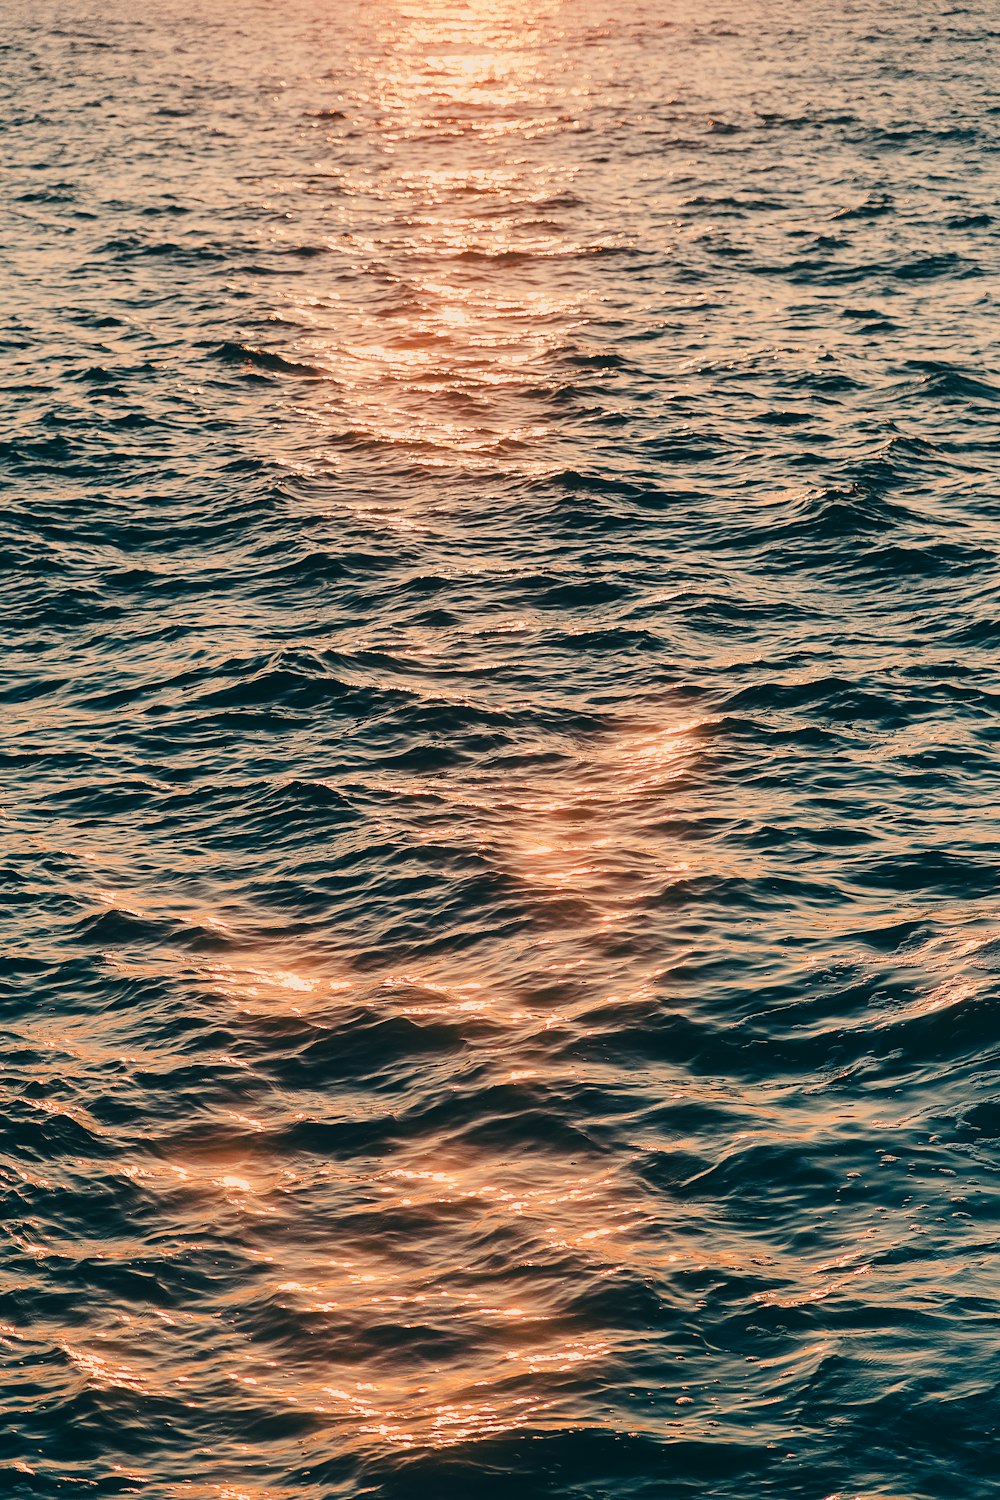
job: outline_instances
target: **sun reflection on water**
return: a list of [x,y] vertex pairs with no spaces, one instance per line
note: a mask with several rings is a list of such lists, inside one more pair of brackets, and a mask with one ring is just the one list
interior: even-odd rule
[[[382,1161],[339,1161],[322,1151],[288,1152],[281,1136],[297,1124],[245,1059],[219,1059],[241,1067],[246,1080],[228,1108],[216,1097],[171,1132],[147,1132],[118,1171],[135,1190],[169,1207],[178,1254],[194,1243],[236,1244],[257,1270],[231,1317],[246,1333],[228,1349],[228,1381],[267,1405],[310,1412],[330,1427],[403,1449],[443,1448],[521,1428],[561,1424],[571,1392],[611,1355],[609,1342],[565,1313],[566,1283],[583,1288],[633,1267],[650,1213],[633,1181],[584,1145],[572,1156],[555,1146],[536,1151],[455,1136],[401,1138]],[[107,958],[124,977],[179,971],[244,1019],[304,1016],[314,1025],[336,1028],[340,1006],[392,1007],[419,1021],[490,1012],[490,989],[471,967],[443,959],[373,976],[347,972],[321,953],[309,954],[288,940],[245,944],[239,912],[214,913],[199,902],[173,903],[120,887],[93,894],[101,911],[134,915],[157,934],[155,955]],[[84,1343],[67,1337],[66,1352],[88,1387],[145,1396],[174,1389],[192,1311],[159,1326],[116,1316]],[[489,1048],[482,1054],[501,1085],[539,1097],[551,1080],[544,1062]],[[505,1024],[544,1025],[544,1007],[512,1007]],[[322,1108],[321,1096],[302,1095],[302,1118]],[[185,934],[194,947],[179,950],[162,933]],[[512,1255],[521,1272],[512,1280],[506,1268]],[[207,935],[219,951],[197,951]],[[275,1342],[273,1320],[287,1329]],[[117,1251],[127,1264],[132,1246]]]
[[654,838],[653,826],[669,812],[668,789],[689,769],[697,747],[694,735],[700,720],[672,726],[631,726],[588,746],[569,785],[561,775],[551,793],[534,791],[518,803],[511,851],[523,880],[537,887],[554,889],[583,888],[594,902],[609,902],[608,915],[615,909],[614,891],[642,878],[639,868],[649,861],[660,867],[664,853],[662,840]]
[[[576,1391],[595,1382],[615,1351],[575,1303],[620,1276],[641,1283],[648,1261],[649,1199],[628,1166],[611,1169],[581,1119],[564,1142],[532,1143],[522,1121],[543,1113],[563,1082],[546,1042],[577,1024],[596,1000],[653,1001],[656,969],[602,952],[599,937],[635,916],[663,876],[664,844],[653,835],[664,800],[696,753],[696,724],[633,721],[567,749],[557,769],[385,783],[389,808],[400,794],[438,799],[442,827],[423,821],[427,839],[456,830],[499,880],[514,886],[528,926],[548,904],[572,895],[581,910],[557,932],[486,941],[474,952],[436,950],[361,961],[335,933],[292,936],[238,900],[165,899],[115,873],[88,896],[108,970],[124,983],[166,983],[182,1054],[188,1024],[204,1027],[202,1096],[185,1095],[183,1119],[139,1130],[115,1173],[143,1208],[156,1201],[173,1226],[165,1255],[199,1246],[240,1259],[244,1274],[226,1305],[227,1332],[214,1337],[227,1382],[258,1409],[309,1412],[347,1443],[438,1449],[517,1430],[564,1426]],[[501,451],[507,471],[547,472],[556,422],[543,396],[559,376],[588,292],[578,264],[603,239],[572,225],[574,168],[538,145],[567,127],[574,89],[538,56],[539,6],[474,2],[399,6],[398,24],[362,64],[354,103],[372,123],[372,155],[342,176],[350,233],[328,239],[340,272],[276,310],[295,359],[324,373],[309,384],[310,410],[335,465],[359,449],[405,468],[413,498],[393,501],[404,517],[423,504],[413,469],[487,469]],[[273,1087],[273,1043],[298,1064],[314,1046],[402,1020],[428,1075],[438,1048],[462,1060],[439,1104],[428,1106],[420,1071],[402,1088],[353,1098],[348,1063],[340,1088],[319,1067],[299,1089]],[[163,1324],[112,1318],[93,1340],[66,1339],[67,1356],[91,1390],[161,1391],[164,1371],[186,1371],[196,1307]],[[407,636],[407,649],[423,668],[439,645],[432,632]],[[163,1054],[134,1061],[156,1085],[175,1039],[164,1037]],[[501,1101],[488,1121],[465,1103],[482,1086]],[[357,1126],[362,1144],[337,1152],[343,1126]],[[454,1124],[433,1123],[457,1100]]]
[[[272,1294],[302,1332],[296,1358],[276,1364],[264,1358],[264,1347],[250,1349],[234,1377],[279,1400],[295,1402],[400,1447],[444,1447],[543,1420],[560,1405],[559,1382],[608,1356],[609,1344],[592,1333],[578,1334],[556,1310],[546,1265],[571,1257],[581,1278],[611,1274],[629,1254],[630,1214],[608,1172],[570,1174],[553,1159],[491,1159],[469,1152],[465,1163],[420,1165],[422,1148],[413,1147],[409,1163],[377,1173],[369,1183],[387,1232],[376,1239],[356,1232],[348,1215],[333,1256],[281,1244],[279,1259],[272,1241],[264,1253],[274,1281]],[[524,1275],[515,1283],[491,1270],[490,1242],[510,1241],[514,1235],[524,1244]],[[398,1348],[408,1348],[407,1369],[400,1369]],[[405,1238],[393,1231],[396,1223],[412,1225]]]
[[[398,6],[389,37],[381,29],[359,64],[354,89],[372,130],[373,155],[368,168],[355,167],[342,185],[351,206],[349,234],[337,246],[344,273],[309,305],[287,304],[277,312],[280,322],[300,325],[296,356],[335,372],[322,420],[338,424],[349,443],[375,445],[388,457],[427,468],[489,467],[501,450],[507,464],[544,469],[537,450],[553,429],[535,395],[578,321],[580,293],[560,271],[582,248],[555,206],[571,202],[572,166],[534,148],[534,143],[566,127],[567,81],[557,91],[541,46],[541,11],[514,1],[503,5]],[[365,203],[378,205],[374,227],[366,224]],[[345,461],[333,444],[330,462]]]

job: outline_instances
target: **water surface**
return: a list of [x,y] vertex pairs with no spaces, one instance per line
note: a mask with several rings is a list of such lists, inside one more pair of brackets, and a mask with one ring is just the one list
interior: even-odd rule
[[998,890],[997,322],[1000,26],[992,3],[598,0],[294,0],[11,3],[3,27],[3,653],[2,1351],[4,1495],[211,1500],[704,1500],[977,1500],[995,1493],[997,1406]]

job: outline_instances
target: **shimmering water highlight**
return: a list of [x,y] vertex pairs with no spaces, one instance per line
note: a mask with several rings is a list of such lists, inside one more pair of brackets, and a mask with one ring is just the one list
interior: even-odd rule
[[996,339],[999,25],[991,4],[598,0],[390,0],[13,4],[3,33],[3,563],[3,979],[0,1328],[5,1370],[0,1492],[15,1498],[143,1495],[151,1500],[750,1500],[984,1500],[995,1492],[998,986]]

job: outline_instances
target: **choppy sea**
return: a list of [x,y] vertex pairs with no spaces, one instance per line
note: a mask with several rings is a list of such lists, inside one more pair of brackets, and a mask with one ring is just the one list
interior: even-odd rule
[[4,0],[0,33],[0,561],[0,874],[3,993],[0,1009],[0,1495],[16,1500],[952,1500],[988,1500],[1000,1482],[997,1269],[1000,1138],[1000,648],[998,434],[1000,407],[1000,16],[994,0],[283,0]]

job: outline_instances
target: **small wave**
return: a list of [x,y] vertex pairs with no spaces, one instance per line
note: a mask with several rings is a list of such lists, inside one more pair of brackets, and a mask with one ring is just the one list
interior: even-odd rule
[[293,360],[275,352],[244,343],[226,342],[212,350],[214,357],[221,362],[271,373],[315,379],[329,378],[332,373],[323,367]]

